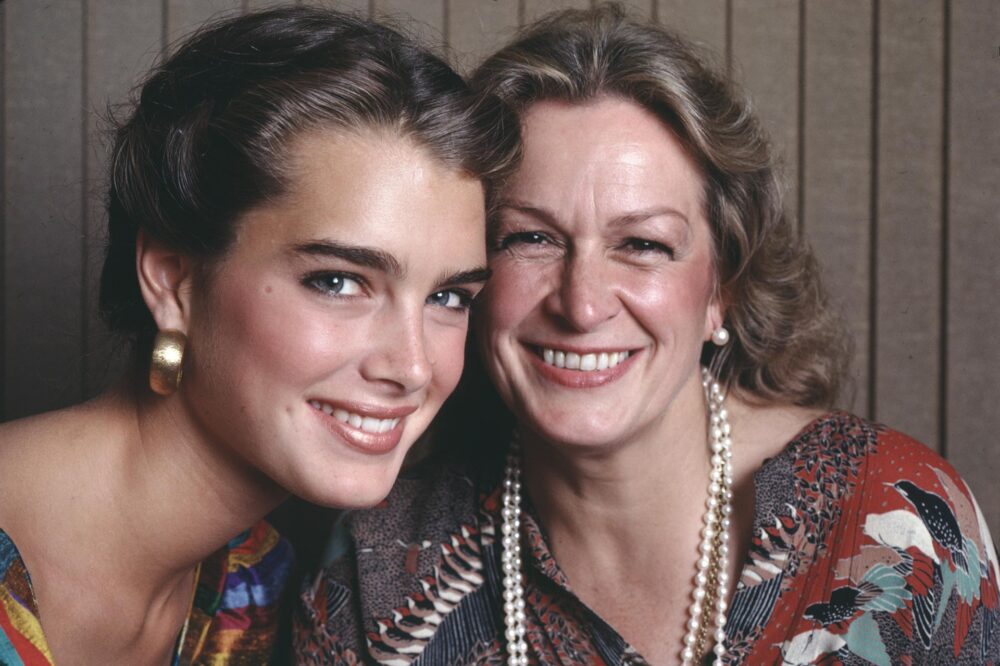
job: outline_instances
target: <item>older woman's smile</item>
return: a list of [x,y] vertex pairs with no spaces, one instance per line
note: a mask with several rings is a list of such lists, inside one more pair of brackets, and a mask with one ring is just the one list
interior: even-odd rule
[[532,364],[542,378],[564,387],[579,389],[588,389],[606,385],[620,378],[632,367],[632,362],[642,350],[630,350],[626,349],[617,351],[597,350],[588,351],[560,349],[545,347],[532,347],[531,352]]
[[629,357],[630,350],[610,351],[579,352],[545,347],[539,347],[534,350],[543,360],[547,364],[555,367],[584,372],[600,371],[615,367]]

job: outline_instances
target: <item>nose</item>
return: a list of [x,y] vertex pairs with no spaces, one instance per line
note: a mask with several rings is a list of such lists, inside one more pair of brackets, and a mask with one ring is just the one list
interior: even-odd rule
[[619,312],[622,306],[616,291],[612,268],[609,264],[610,260],[597,250],[584,253],[576,253],[568,257],[558,278],[560,281],[547,300],[547,304],[551,313],[561,319],[573,330],[583,332],[594,329],[604,322],[614,318]]
[[430,383],[433,373],[433,365],[428,356],[424,332],[423,305],[411,309],[388,308],[384,315],[375,321],[370,336],[369,350],[361,367],[361,374],[367,381],[391,385],[396,391],[408,394],[421,390]]

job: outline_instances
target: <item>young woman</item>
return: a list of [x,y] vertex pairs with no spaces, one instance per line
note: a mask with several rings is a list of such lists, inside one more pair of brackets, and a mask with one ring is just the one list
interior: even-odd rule
[[[304,663],[619,665],[670,664],[995,663],[1000,657],[997,553],[969,489],[947,462],[903,434],[832,408],[844,373],[846,344],[821,290],[815,261],[785,213],[767,140],[745,101],[701,62],[684,41],[659,27],[629,21],[612,5],[560,14],[536,24],[481,66],[473,85],[502,97],[521,117],[524,159],[502,192],[490,242],[491,279],[477,306],[475,333],[487,372],[514,418],[513,429],[474,415],[454,444],[474,455],[469,465],[431,468],[399,483],[384,505],[348,516],[349,548],[304,593],[297,654]],[[499,439],[507,455],[483,456],[484,442]]]
[[405,453],[428,424],[461,375],[469,304],[485,282],[485,197],[516,153],[516,136],[494,128],[515,125],[499,104],[477,105],[461,79],[441,61],[387,27],[331,11],[292,7],[228,20],[203,28],[148,76],[132,113],[117,130],[110,171],[108,252],[102,278],[101,308],[111,326],[135,344],[135,373],[106,395],[85,404],[3,425],[0,431],[0,653],[2,663],[140,664],[266,662],[272,649],[278,603],[290,566],[290,548],[261,519],[292,493],[326,506],[355,507],[374,504],[388,493]]

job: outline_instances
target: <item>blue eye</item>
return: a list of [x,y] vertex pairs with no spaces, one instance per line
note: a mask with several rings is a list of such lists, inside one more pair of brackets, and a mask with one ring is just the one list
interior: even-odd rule
[[308,276],[303,280],[304,285],[323,293],[342,297],[359,295],[362,291],[362,285],[359,279],[343,273],[321,273]]
[[467,292],[452,289],[436,292],[427,297],[427,303],[453,310],[467,310],[471,302],[471,297]]

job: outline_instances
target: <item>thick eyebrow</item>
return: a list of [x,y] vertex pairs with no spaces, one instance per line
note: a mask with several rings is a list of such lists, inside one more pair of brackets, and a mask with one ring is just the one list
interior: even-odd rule
[[404,279],[405,271],[399,261],[391,254],[383,250],[368,247],[348,245],[328,240],[315,240],[296,245],[292,249],[293,254],[302,254],[316,256],[327,256],[339,258],[357,265],[371,268],[388,274],[397,279]]
[[469,284],[484,283],[488,280],[492,273],[489,268],[483,266],[468,270],[453,273],[444,277],[437,282],[438,287],[442,287],[450,285]]

